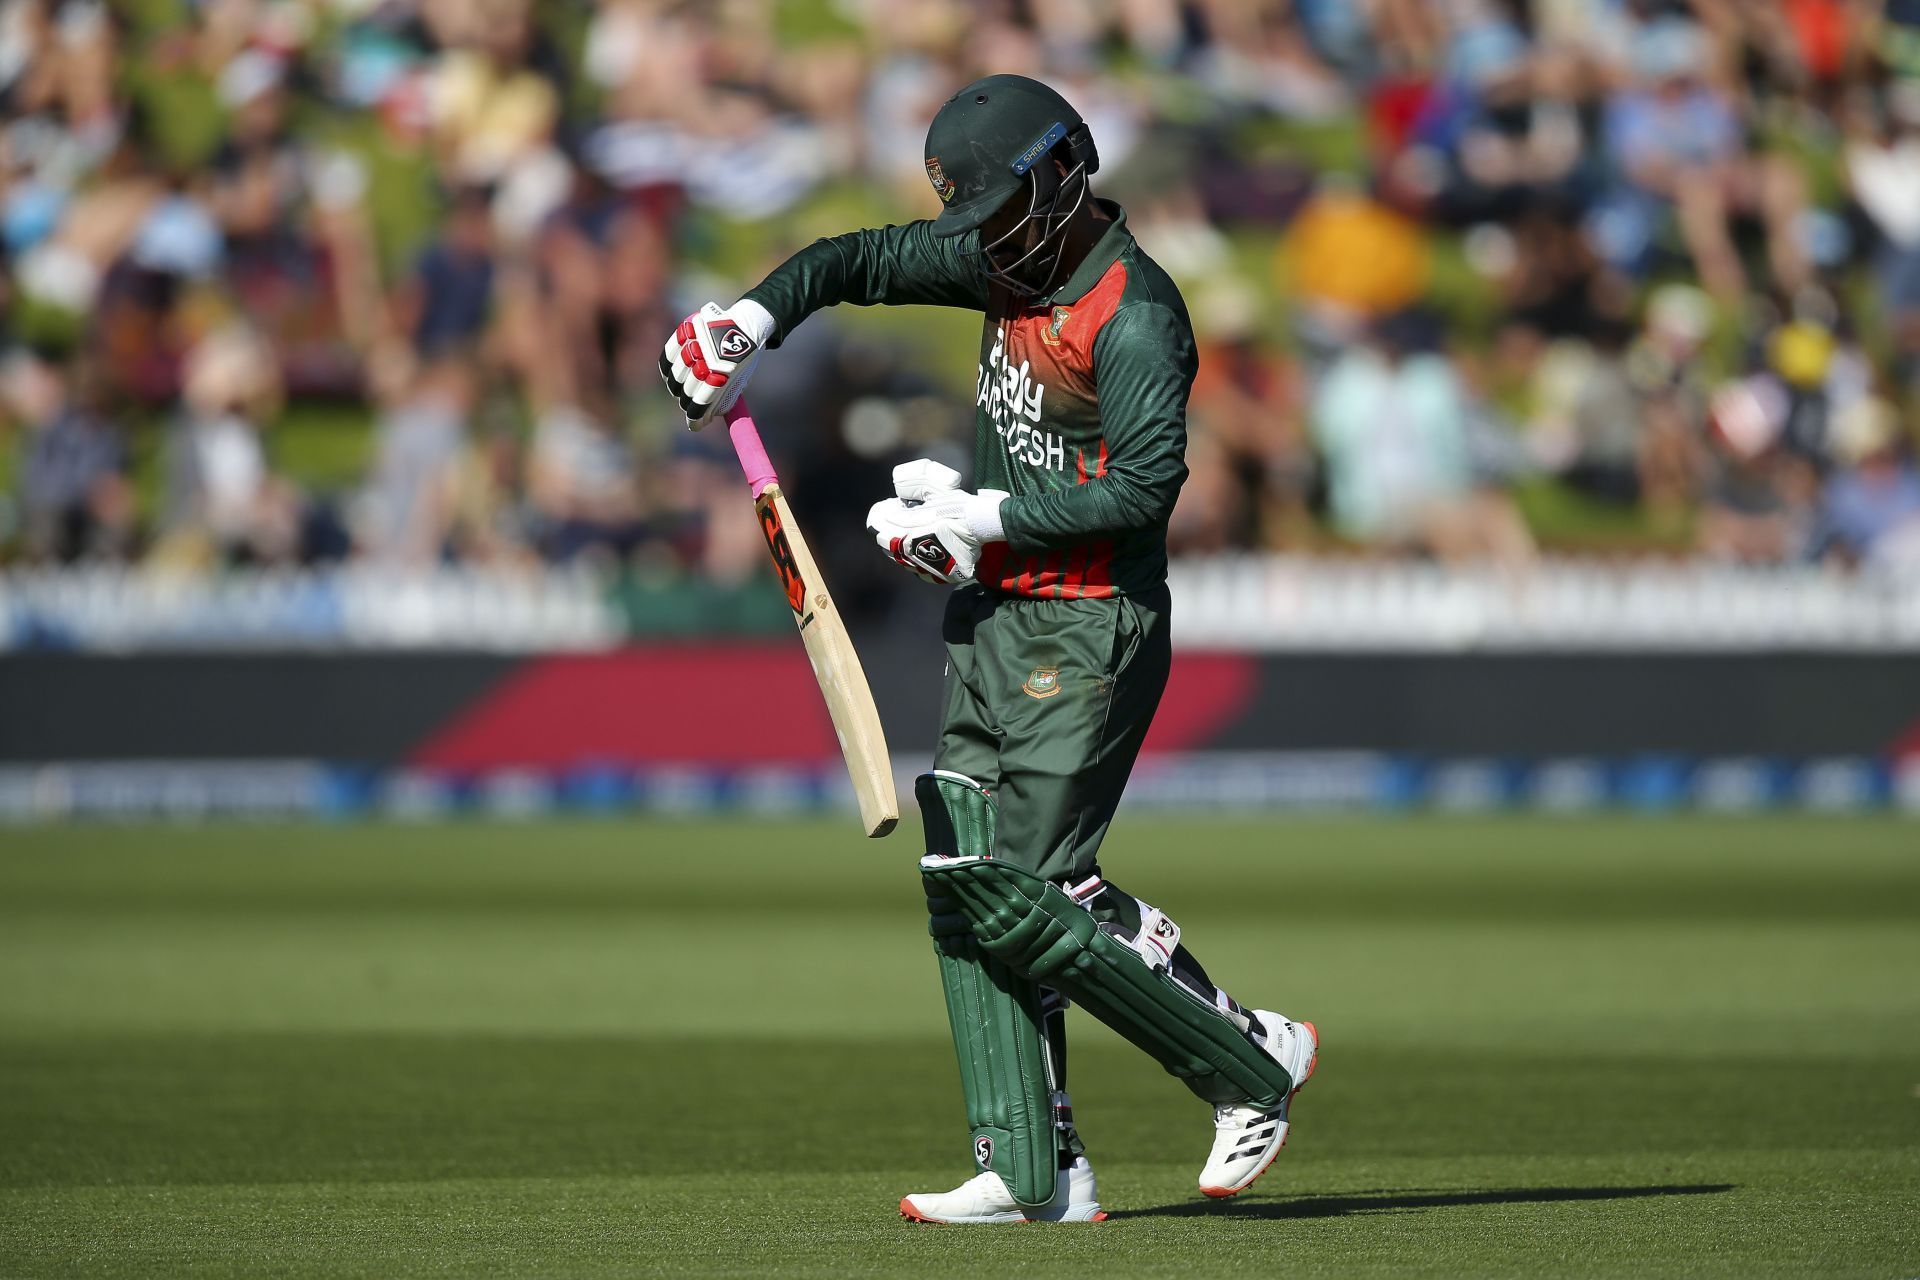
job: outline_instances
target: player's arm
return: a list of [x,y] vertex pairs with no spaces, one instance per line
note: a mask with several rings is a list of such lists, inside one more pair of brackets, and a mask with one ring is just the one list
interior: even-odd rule
[[790,257],[730,309],[710,303],[681,322],[664,346],[659,369],[693,428],[722,415],[740,395],[763,348],[777,345],[811,313],[831,305],[922,304],[984,309],[986,281],[959,253],[960,244],[971,237],[934,237],[929,220],[823,238]]
[[932,235],[933,222],[924,220],[823,238],[794,254],[744,296],[770,312],[776,326],[769,345],[775,346],[811,313],[833,305],[899,305],[916,304],[985,309],[986,279],[957,252],[965,237],[943,238]]
[[1070,546],[1092,537],[1165,527],[1188,471],[1184,461],[1187,399],[1198,364],[1189,324],[1169,307],[1149,302],[1123,308],[1103,328],[1094,346],[1095,375],[1108,456],[1106,472],[1083,483],[1044,494],[1009,497],[998,511],[1010,549],[1019,554]]

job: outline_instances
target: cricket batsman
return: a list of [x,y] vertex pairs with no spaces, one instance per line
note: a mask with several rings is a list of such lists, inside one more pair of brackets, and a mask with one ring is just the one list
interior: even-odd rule
[[1185,476],[1185,411],[1198,360],[1186,307],[1172,280],[1138,247],[1119,205],[1090,196],[1099,156],[1084,120],[1058,93],[1029,78],[997,74],[967,86],[943,104],[926,135],[925,172],[943,207],[935,218],[819,240],[783,263],[730,309],[708,303],[667,341],[660,367],[694,427],[718,417],[736,400],[760,355],[816,310],[837,304],[934,304],[981,311],[973,491],[954,470],[925,458],[895,468],[895,495],[873,505],[867,523],[882,552],[921,577],[953,586],[942,629],[947,651],[943,725],[932,770],[915,781],[928,847],[919,865],[959,1067],[976,1174],[951,1191],[908,1194],[900,1212],[923,1223],[1095,1222],[1105,1217],[1068,1099],[1064,1008],[1077,1003],[1150,1055],[1213,1109],[1213,1144],[1197,1179],[1206,1196],[1233,1196],[1265,1172],[1287,1139],[1290,1099],[1314,1072],[1318,1043],[1314,1024],[1243,1006],[1214,984],[1169,916],[1106,879],[1096,857],[1171,670],[1165,529]]

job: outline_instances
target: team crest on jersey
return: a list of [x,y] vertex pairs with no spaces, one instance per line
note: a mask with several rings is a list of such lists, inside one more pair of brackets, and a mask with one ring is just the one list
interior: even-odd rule
[[1063,328],[1071,316],[1071,310],[1063,306],[1056,306],[1052,308],[1050,323],[1041,333],[1043,344],[1050,347],[1060,347]]
[[1036,667],[1022,686],[1024,692],[1035,699],[1042,700],[1056,696],[1061,690],[1059,669],[1052,667]]
[[925,162],[926,173],[934,189],[944,203],[951,202],[957,190],[956,185],[945,175],[940,159],[936,157],[928,157]]

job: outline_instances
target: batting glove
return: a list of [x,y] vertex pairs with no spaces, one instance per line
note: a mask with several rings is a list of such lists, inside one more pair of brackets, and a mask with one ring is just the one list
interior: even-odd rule
[[744,299],[725,311],[711,301],[681,322],[664,346],[659,365],[663,378],[681,406],[691,429],[696,430],[726,411],[739,397],[776,325],[770,313],[757,302]]
[[982,490],[974,494],[958,488],[960,473],[929,459],[920,459],[894,468],[896,497],[878,502],[869,510],[867,526],[880,549],[901,565],[929,581],[947,585],[973,580],[983,544],[1005,540],[999,510],[1008,493],[997,490]]
[[960,492],[961,473],[930,458],[921,458],[894,466],[892,474],[896,497],[911,502],[924,501],[940,494]]

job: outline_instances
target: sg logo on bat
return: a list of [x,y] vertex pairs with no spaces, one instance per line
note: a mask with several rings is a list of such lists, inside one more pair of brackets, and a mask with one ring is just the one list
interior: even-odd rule
[[[775,505],[770,499],[763,499],[758,505],[758,513],[768,547],[792,611],[797,615],[806,615],[806,588]],[[811,618],[803,618],[802,625]]]

